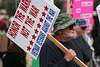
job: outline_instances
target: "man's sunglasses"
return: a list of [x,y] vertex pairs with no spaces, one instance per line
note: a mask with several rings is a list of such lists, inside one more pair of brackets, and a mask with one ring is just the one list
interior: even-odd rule
[[68,27],[71,31],[75,25],[76,24],[73,24]]
[[82,30],[84,30],[88,27],[85,26],[80,28],[84,29]]

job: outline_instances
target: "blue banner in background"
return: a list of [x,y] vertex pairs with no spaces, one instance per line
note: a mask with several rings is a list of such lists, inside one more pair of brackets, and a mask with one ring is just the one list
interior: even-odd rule
[[75,25],[85,25],[86,23],[86,21],[84,20],[79,21],[75,22]]

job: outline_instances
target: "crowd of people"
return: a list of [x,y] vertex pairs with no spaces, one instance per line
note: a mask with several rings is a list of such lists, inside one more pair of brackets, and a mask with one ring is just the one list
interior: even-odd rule
[[[77,57],[89,67],[99,67],[99,65],[96,59],[96,58],[100,56],[100,51],[99,47],[100,39],[100,35],[99,37],[95,39],[93,43],[92,42],[91,37],[93,36],[89,36],[87,31],[86,28],[86,22],[85,20],[81,18],[73,19],[70,15],[66,13],[63,13],[59,15],[54,25],[54,28],[52,32],[52,36],[57,40],[64,46],[68,49],[65,54],[61,49],[60,49],[51,41],[48,39],[46,39],[41,49],[40,54],[38,58],[38,60],[34,60],[31,56],[24,51],[22,49],[9,39],[8,40],[7,49],[8,47],[7,51],[1,52],[0,53],[0,67],[80,67],[80,66],[72,60],[74,59],[72,58]],[[0,20],[0,35],[6,34],[8,29],[6,25],[7,23],[7,19],[3,18],[1,19]],[[88,33],[91,34],[91,32]],[[10,20],[9,23],[11,22]],[[77,24],[78,23],[80,24]]]

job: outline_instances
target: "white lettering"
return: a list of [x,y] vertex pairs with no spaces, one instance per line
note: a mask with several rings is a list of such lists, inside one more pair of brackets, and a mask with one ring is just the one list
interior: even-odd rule
[[92,6],[92,2],[82,2],[81,5],[84,6]]
[[77,10],[76,8],[76,13],[80,13],[81,11],[81,9],[79,7]]
[[87,14],[81,14],[81,18],[91,18],[92,17],[91,13]]
[[77,1],[81,1],[79,0],[74,0]]
[[87,25],[88,24],[90,23],[90,19],[85,19]]

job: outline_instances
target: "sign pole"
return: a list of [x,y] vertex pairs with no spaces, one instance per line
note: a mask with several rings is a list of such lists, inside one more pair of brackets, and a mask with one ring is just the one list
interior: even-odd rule
[[[49,35],[48,33],[47,38],[50,40],[59,48],[60,48],[65,54],[68,49],[64,46],[57,40],[50,34]],[[87,67],[83,62],[76,57],[75,56],[73,60],[81,67]]]

